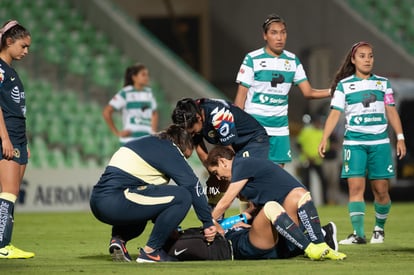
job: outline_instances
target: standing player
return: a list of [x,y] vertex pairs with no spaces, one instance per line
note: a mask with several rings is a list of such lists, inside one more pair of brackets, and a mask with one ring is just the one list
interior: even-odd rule
[[343,164],[341,174],[342,178],[347,178],[349,191],[349,198],[348,209],[354,231],[339,244],[365,244],[364,221],[366,206],[364,199],[365,184],[366,175],[371,183],[371,187],[374,195],[375,225],[370,243],[384,243],[384,226],[391,207],[391,201],[389,193],[389,179],[395,175],[390,142],[387,129],[389,122],[397,136],[396,153],[400,159],[406,155],[406,148],[400,118],[396,110],[393,95],[389,80],[372,73],[374,61],[373,48],[368,42],[358,42],[352,46],[336,75],[332,87],[335,92],[331,104],[331,110],[325,124],[323,137],[319,146],[319,154],[324,157],[328,139],[337,124],[342,112],[344,112],[346,117],[345,132],[343,146]]
[[[127,143],[115,152],[99,181],[93,188],[90,203],[92,211],[97,219],[112,226],[112,237],[110,243],[109,250],[114,261],[132,261],[125,244],[130,240],[139,236],[145,229],[149,220],[155,224],[145,247],[141,249],[137,262],[160,262],[177,260],[168,255],[162,248],[169,236],[178,226],[187,214],[192,205],[199,219],[203,223],[204,233],[207,241],[214,239],[216,228],[213,223],[209,207],[200,182],[185,159],[191,155],[193,148],[191,135],[179,126],[173,125],[166,130],[154,135],[149,135]],[[170,179],[174,180],[177,185],[167,185]]]
[[264,127],[270,137],[270,146],[269,159],[282,166],[286,163],[291,161],[291,157],[288,122],[288,95],[292,84],[297,85],[300,89],[306,98],[324,98],[330,96],[330,89],[318,90],[313,89],[309,83],[302,65],[296,55],[284,49],[287,37],[287,31],[285,21],[277,15],[272,14],[268,16],[262,26],[263,32],[263,37],[266,42],[265,47],[258,49],[247,54],[239,70],[236,81],[239,84],[235,100],[235,104],[257,119]]
[[0,137],[1,141],[0,146],[0,259],[27,258],[32,258],[36,254],[18,249],[11,244],[12,233],[14,220],[14,207],[25,171],[28,160],[29,152],[27,147],[26,126],[26,116],[25,94],[23,85],[17,73],[11,66],[13,60],[20,60],[27,55],[31,44],[31,37],[30,32],[14,20],[6,22],[0,30]]
[[[156,111],[157,105],[151,89],[148,85],[149,83],[149,73],[147,68],[141,64],[135,64],[126,69],[124,77],[124,86],[109,102],[103,111],[103,116],[110,129],[115,135],[119,137],[121,144],[123,144],[138,137],[156,132],[158,127],[158,112]],[[112,117],[114,110],[122,110],[122,130],[117,129]]]

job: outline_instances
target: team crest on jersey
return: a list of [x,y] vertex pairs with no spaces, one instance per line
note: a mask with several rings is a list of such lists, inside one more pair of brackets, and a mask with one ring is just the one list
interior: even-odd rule
[[377,81],[375,85],[377,90],[381,90],[381,92],[384,88],[383,85],[381,81]]
[[4,79],[4,71],[2,70],[0,70],[0,83],[2,83]]
[[18,148],[14,148],[13,152],[13,156],[16,158],[20,158],[20,150]]
[[286,71],[290,71],[291,69],[291,65],[289,61],[287,60],[285,60],[285,62],[284,67]]
[[208,137],[213,138],[216,136],[216,132],[213,130],[212,130],[208,132]]

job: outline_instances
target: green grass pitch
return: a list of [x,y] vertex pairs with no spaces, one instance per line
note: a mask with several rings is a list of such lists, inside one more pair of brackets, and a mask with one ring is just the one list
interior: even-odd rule
[[[144,264],[139,264],[135,262],[127,263],[113,263],[108,253],[108,246],[110,234],[110,226],[98,222],[89,212],[67,213],[16,213],[13,240],[14,246],[37,253],[35,258],[23,260],[0,260],[0,274],[128,274],[280,274],[410,274],[414,268],[414,203],[394,203],[386,227],[386,240],[385,244],[352,246],[340,246],[340,250],[348,255],[346,260],[337,262],[327,260],[319,262],[309,260],[301,256],[286,260],[236,261],[208,261]],[[340,206],[327,206],[318,208],[322,225],[332,220],[338,225],[338,240],[352,233],[346,206]],[[129,242],[127,247],[132,257],[137,258],[138,248],[144,246],[151,228],[150,222],[142,236]],[[369,240],[374,220],[373,204],[367,204],[365,231]],[[182,224],[183,228],[200,225],[192,210]],[[228,215],[235,213],[236,209],[232,209]]]

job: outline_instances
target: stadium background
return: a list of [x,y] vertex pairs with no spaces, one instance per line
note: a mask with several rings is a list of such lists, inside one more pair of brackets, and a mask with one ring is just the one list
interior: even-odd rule
[[[17,211],[61,211],[86,210],[91,187],[97,180],[109,158],[118,145],[118,141],[109,131],[101,116],[102,107],[122,85],[124,68],[138,61],[147,65],[151,73],[152,85],[160,107],[161,129],[170,123],[170,111],[180,97],[216,97],[233,99],[237,88],[234,80],[242,59],[247,52],[262,46],[261,25],[267,14],[276,13],[282,16],[288,23],[288,38],[287,49],[297,54],[304,65],[313,86],[319,88],[327,87],[343,57],[352,44],[363,39],[374,44],[376,57],[375,72],[391,78],[398,97],[409,153],[404,162],[398,162],[398,178],[393,182],[392,195],[394,200],[406,200],[414,185],[414,128],[408,119],[413,117],[414,21],[414,0],[312,0],[263,0],[259,1],[237,0],[112,0],[1,0],[0,20],[16,19],[32,32],[32,44],[29,56],[23,61],[13,63],[24,81],[28,106],[28,132],[32,157],[23,183]],[[307,101],[294,89],[289,98],[296,108],[289,108],[293,140],[301,126],[301,118],[304,113],[326,114],[330,100]],[[205,172],[196,158],[189,159],[201,178],[205,178]],[[287,168],[294,173],[295,161]]]

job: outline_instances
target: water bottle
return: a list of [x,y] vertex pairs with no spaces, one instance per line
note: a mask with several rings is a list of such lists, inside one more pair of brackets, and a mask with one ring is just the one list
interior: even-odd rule
[[239,222],[242,222],[247,223],[247,218],[245,214],[238,214],[240,215],[236,215],[226,218],[220,220],[219,223],[224,230],[230,229],[233,225]]

